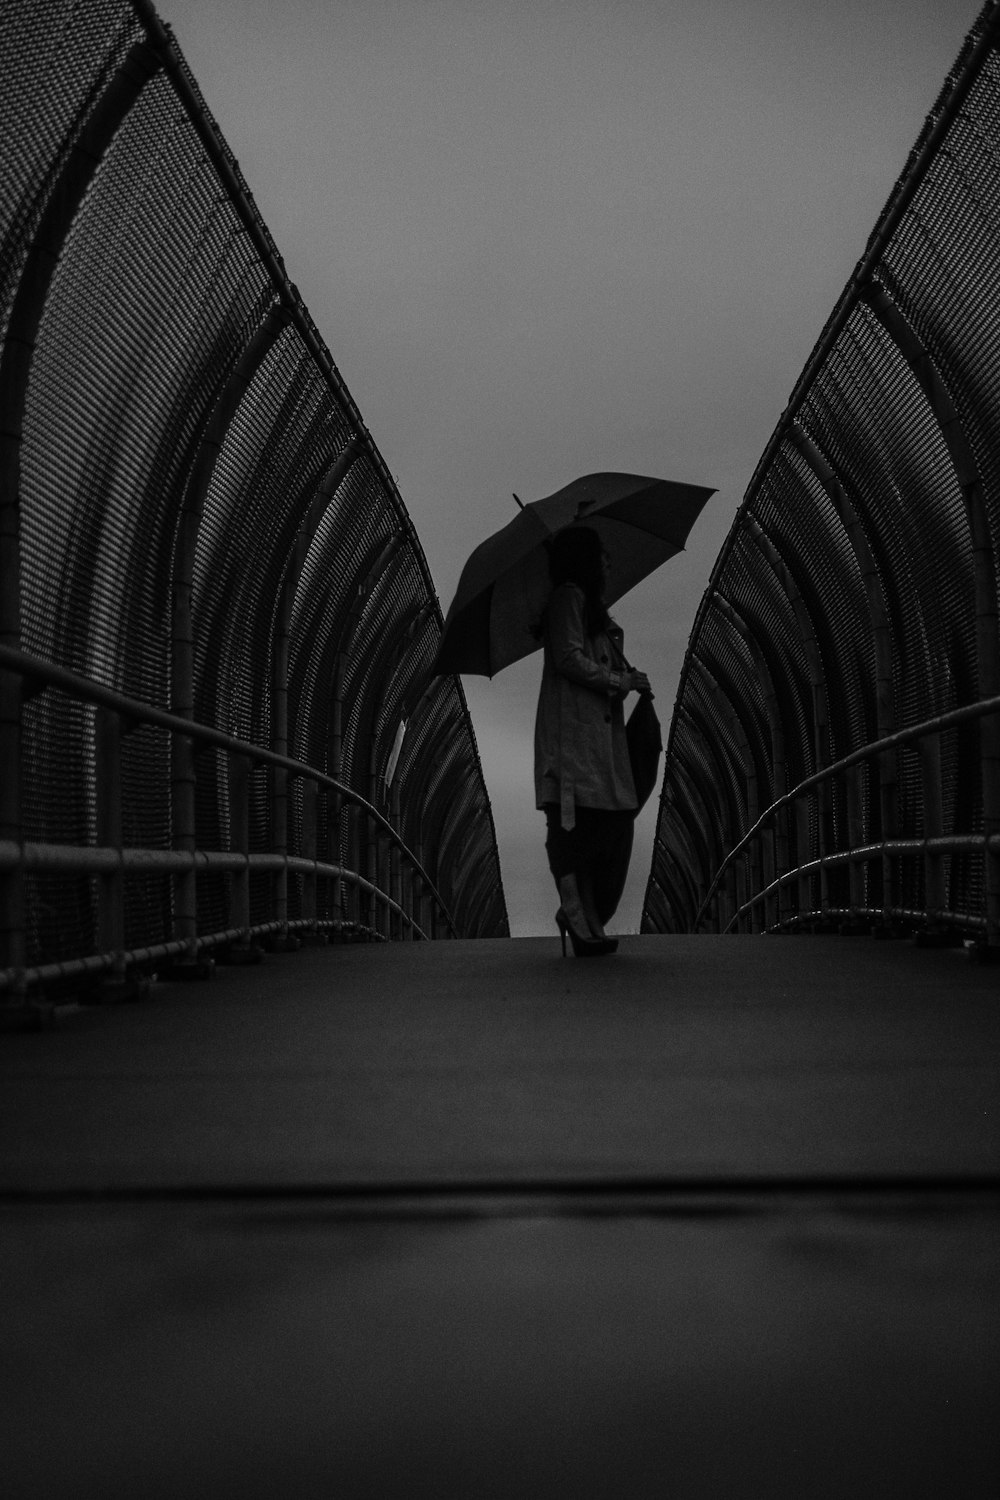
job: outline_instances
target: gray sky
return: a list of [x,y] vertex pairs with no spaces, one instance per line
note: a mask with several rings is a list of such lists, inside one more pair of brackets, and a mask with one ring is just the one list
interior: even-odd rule
[[[535,499],[590,471],[617,469],[717,487],[684,553],[615,607],[632,661],[651,675],[666,732],[690,626],[713,563],[764,446],[980,6],[973,0],[394,0],[159,0],[300,290],[400,488],[446,610],[468,552],[515,513],[511,492]],[[533,657],[495,678],[464,678],[494,811],[513,933],[550,932],[556,900],[543,853],[543,820],[533,807],[531,738],[541,659]],[[636,929],[650,860],[655,805],[640,819],[630,884],[614,929]]]

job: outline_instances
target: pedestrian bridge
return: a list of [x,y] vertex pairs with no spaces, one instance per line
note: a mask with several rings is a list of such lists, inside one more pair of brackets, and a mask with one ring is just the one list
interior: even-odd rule
[[601,962],[561,961],[556,939],[510,940],[492,816],[460,680],[430,675],[443,624],[429,571],[403,500],[174,41],[147,0],[27,0],[0,8],[0,51],[15,82],[0,104],[0,1022],[5,1489],[14,1495],[573,1496],[995,1496],[998,949],[1000,945],[999,272],[1000,4],[986,4],[761,460],[695,621],[670,731],[642,931]]

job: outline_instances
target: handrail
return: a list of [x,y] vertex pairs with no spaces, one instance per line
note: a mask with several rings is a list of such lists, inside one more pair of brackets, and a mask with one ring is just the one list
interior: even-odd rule
[[[905,744],[1000,711],[1000,694],[947,712],[866,744],[806,778],[771,804],[723,859],[695,917],[693,927],[697,929],[728,868],[747,848],[781,809],[792,804],[813,788],[841,774],[851,767],[869,760]],[[864,857],[860,849],[841,851],[821,857],[828,864],[836,855],[843,854],[845,862]],[[932,841],[916,840],[921,850]],[[993,847],[992,839],[983,844],[982,839],[978,847]],[[908,843],[912,841],[891,840],[889,844]],[[771,884],[776,889],[781,882],[780,878]],[[783,876],[801,872],[783,872]]]
[[[360,809],[400,851],[429,893],[452,935],[457,935],[448,907],[423,866],[388,820],[370,803],[350,786],[306,763],[240,739],[225,732],[141,702],[58,665],[23,651],[0,644],[0,666],[25,679],[43,682],[81,700],[108,708],[126,720],[158,726],[172,732],[250,759],[258,764],[275,766],[334,791]],[[251,859],[276,858],[284,862],[295,857],[259,855]],[[237,855],[238,868],[246,868],[244,855]],[[159,851],[172,857],[181,851]],[[315,862],[305,861],[311,869]]]
[[[23,971],[13,968],[0,969],[0,991],[17,989],[19,985],[30,986],[99,975],[119,968],[152,964],[189,955],[192,946],[188,939],[175,939],[156,944],[143,946],[123,951],[110,951],[28,967]],[[231,928],[197,936],[193,944],[198,952],[240,943],[248,939],[301,932],[364,931],[373,939],[382,939],[382,934],[361,924],[339,919],[316,919],[301,918],[288,921],[274,920],[253,924],[248,928]],[[404,919],[418,938],[426,940],[428,935],[398,904],[356,872],[344,868],[340,871],[341,877],[370,891]],[[134,854],[154,851],[126,851]]]
[[[722,931],[727,934],[738,921],[755,907],[779,891],[781,887],[827,868],[880,859],[884,856],[967,854],[985,852],[1000,854],[1000,835],[966,834],[904,839],[889,839],[819,856],[787,870],[757,891],[736,910]],[[952,921],[976,928],[985,927],[985,918],[945,911],[927,910],[918,915],[935,923]],[[917,913],[907,913],[914,918]]]

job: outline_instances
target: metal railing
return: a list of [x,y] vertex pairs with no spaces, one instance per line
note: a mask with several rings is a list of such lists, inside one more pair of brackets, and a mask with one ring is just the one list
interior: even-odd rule
[[[24,932],[23,877],[68,874],[95,877],[99,952],[67,961],[0,969],[0,987],[17,1004],[31,985],[103,974],[121,984],[129,969],[169,960],[196,966],[202,953],[225,946],[235,957],[249,957],[253,938],[352,929],[375,937],[456,935],[452,918],[428,873],[388,820],[349,786],[304,763],[133,699],[29,654],[0,646],[0,673],[18,679],[29,694],[54,690],[95,707],[95,831],[99,842],[86,846],[0,839],[0,895],[4,925],[9,933]],[[174,849],[130,848],[123,844],[124,813],[120,750],[122,737],[141,725],[154,726],[193,745],[195,756],[211,748],[226,752],[229,765],[230,849],[205,851],[194,847],[194,829],[174,828]],[[299,854],[284,848],[252,853],[247,842],[249,767],[276,768],[308,788]],[[169,875],[174,899],[170,939],[128,950],[124,946],[125,880]],[[314,795],[321,788],[333,794],[330,823],[338,823],[349,806],[364,826],[360,846],[375,851],[375,880],[341,864],[316,857],[321,838]],[[229,875],[228,923],[222,931],[198,932],[197,875],[208,870]],[[317,882],[322,879],[351,887],[357,900],[354,920],[317,913]],[[253,874],[271,876],[271,914],[265,921],[250,921],[250,879]],[[302,917],[288,920],[288,875],[302,877]],[[331,903],[339,909],[341,893],[336,890]],[[330,828],[325,843],[339,841]]]
[[[964,929],[988,941],[1000,939],[1000,929],[986,902],[981,914],[955,912],[945,905],[946,855],[976,856],[988,867],[1000,859],[1000,833],[943,834],[939,831],[941,798],[939,737],[947,731],[1000,712],[1000,696],[955,710],[862,747],[808,777],[770,805],[724,857],[703,896],[693,922],[694,930],[780,931],[815,923],[875,921],[888,928],[896,922],[925,932],[940,928]],[[807,811],[802,805],[807,797],[848,774],[914,742],[930,742],[935,746],[927,761],[927,810],[935,809],[921,838],[885,838],[840,849],[826,849],[790,866],[743,899],[739,887],[750,885],[747,868],[753,861],[753,846],[764,840],[777,841],[779,817],[787,812],[800,827],[823,828],[818,797]],[[923,866],[924,901],[919,909],[896,904],[892,894],[899,883],[892,863],[905,859],[919,859]],[[824,872],[845,867],[850,873],[850,898],[846,906],[832,904]],[[864,867],[879,862],[882,901],[871,907],[865,899]],[[783,829],[782,834],[797,849],[805,841],[799,829]],[[984,867],[983,891],[994,885],[993,871]],[[772,867],[777,863],[773,846],[766,857]],[[819,879],[818,901],[813,899],[813,885]],[[851,796],[856,805],[860,801],[856,787]],[[743,878],[738,874],[741,860],[744,865]],[[931,782],[937,776],[937,796]]]

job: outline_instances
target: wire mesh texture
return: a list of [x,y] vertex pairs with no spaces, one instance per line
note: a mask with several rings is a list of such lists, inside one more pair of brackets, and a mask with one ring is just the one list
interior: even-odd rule
[[[0,99],[0,649],[0,877],[5,975],[96,959],[110,932],[118,954],[178,943],[188,954],[233,927],[233,868],[203,863],[196,875],[133,860],[120,891],[68,853],[108,844],[149,853],[243,850],[250,864],[239,898],[243,934],[303,924],[399,936],[436,908],[434,932],[471,936],[508,932],[493,822],[468,709],[458,680],[429,679],[442,617],[419,541],[395,485],[295,287],[173,38],[147,0],[16,0],[0,8],[4,86]],[[164,711],[231,737],[213,747],[144,718],[141,707]],[[73,684],[92,684],[138,706],[109,732],[104,705]],[[59,869],[38,851],[63,848]],[[315,781],[280,758],[321,773]],[[232,768],[246,751],[249,777]],[[325,864],[318,886],[308,861]],[[254,746],[279,758],[253,760]]]
[[998,637],[997,561],[1000,519],[1000,3],[990,0],[978,17],[752,478],[694,620],[672,721],[642,926],[646,932],[835,930],[920,933],[928,940],[965,940],[979,950],[1000,945],[1000,641]]

